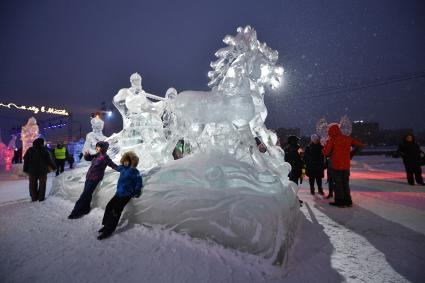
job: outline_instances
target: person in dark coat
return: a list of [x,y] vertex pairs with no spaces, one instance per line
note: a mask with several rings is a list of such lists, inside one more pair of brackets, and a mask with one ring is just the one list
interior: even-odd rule
[[106,153],[109,146],[108,142],[101,141],[96,144],[96,154],[92,155],[87,151],[85,152],[84,157],[86,161],[91,161],[91,165],[87,173],[83,192],[82,192],[71,213],[68,217],[68,219],[76,219],[81,217],[90,212],[90,204],[92,199],[92,195],[99,182],[103,179],[104,173],[107,166],[108,166],[116,170],[118,166],[114,163]]
[[315,193],[315,188],[314,186],[316,182],[318,188],[318,192],[320,195],[324,195],[322,185],[322,180],[324,177],[324,169],[325,161],[323,153],[322,154],[323,147],[320,143],[320,137],[316,134],[311,135],[311,142],[306,148],[304,154],[304,161],[306,165],[306,175],[309,177],[310,191],[313,196]]
[[294,182],[298,185],[299,180],[302,174],[303,162],[303,161],[299,152],[300,146],[298,143],[299,139],[298,137],[294,136],[289,136],[287,139],[287,144],[284,149],[285,153],[285,161],[288,162],[291,166],[291,170],[288,176],[290,180]]
[[423,180],[421,167],[420,164],[421,158],[423,158],[424,152],[420,148],[419,144],[415,142],[415,138],[413,134],[409,134],[404,137],[402,142],[398,148],[398,154],[402,157],[405,168],[407,179],[409,185],[414,185],[414,178],[417,184],[425,185]]
[[27,150],[25,154],[24,159],[23,171],[28,174],[29,178],[29,189],[32,202],[33,201],[44,201],[45,197],[46,188],[47,174],[52,170],[56,169],[54,162],[44,144],[44,139],[38,138],[33,141],[33,146]]
[[116,169],[121,173],[117,185],[117,190],[115,194],[106,206],[104,216],[102,222],[103,226],[99,231],[100,235],[96,238],[100,240],[107,238],[115,231],[124,208],[133,197],[137,198],[141,196],[143,184],[141,173],[137,170],[139,159],[135,153],[130,151],[125,153],[122,157],[120,163],[122,164]]
[[332,176],[334,185],[335,201],[329,204],[339,207],[352,207],[352,202],[349,185],[350,165],[350,160],[357,149],[365,146],[359,141],[343,134],[338,124],[331,124],[328,130],[329,139],[327,141],[324,147],[323,152],[324,156],[330,158],[332,169]]

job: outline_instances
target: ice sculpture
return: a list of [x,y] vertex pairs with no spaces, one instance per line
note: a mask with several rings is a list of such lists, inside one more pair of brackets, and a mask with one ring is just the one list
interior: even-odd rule
[[88,151],[89,151],[91,155],[96,153],[95,147],[97,142],[102,141],[104,141],[107,137],[103,135],[102,131],[104,126],[104,121],[97,117],[95,117],[91,119],[92,131],[93,132],[89,132],[86,136],[86,139],[83,148],[83,152]]
[[[114,98],[114,103],[123,115],[124,123],[123,131],[108,138],[115,148],[111,154],[129,149],[135,150],[140,156],[144,177],[144,192],[141,198],[132,200],[126,208],[123,219],[128,219],[130,223],[141,223],[148,226],[155,226],[200,238],[208,239],[227,247],[258,255],[275,264],[282,264],[287,257],[287,252],[293,241],[299,210],[296,185],[288,180],[289,164],[284,162],[284,152],[278,147],[276,134],[266,128],[264,124],[267,114],[263,96],[269,88],[278,87],[283,73],[283,68],[277,65],[278,53],[258,41],[255,30],[248,26],[239,29],[236,36],[226,36],[224,40],[229,46],[215,53],[219,59],[211,64],[213,71],[209,73],[211,92],[185,91],[178,93],[173,88],[167,91],[166,100],[159,104],[149,102],[141,88],[141,78],[135,75],[130,89],[121,90]],[[85,171],[78,168],[61,175],[53,181],[52,194],[76,201],[83,187]],[[115,192],[119,174],[108,169],[102,182],[93,197],[93,205],[103,208]],[[182,139],[191,145],[192,154],[181,159],[164,161],[171,153],[177,142]],[[262,154],[256,147],[255,138],[260,138],[268,150]],[[164,160],[149,159],[149,150]],[[150,164],[142,165],[154,161],[161,165],[150,171]],[[164,123],[160,124],[161,110]]]
[[16,143],[17,137],[14,135],[12,135],[11,139],[8,144],[6,151],[5,158],[5,167],[6,171],[10,171],[12,164],[14,153],[16,149]]
[[[116,153],[121,153],[125,151],[132,150],[144,161],[139,167],[146,170],[153,168],[166,162],[171,159],[171,154],[165,154],[166,141],[161,117],[165,108],[164,98],[147,93],[142,88],[142,78],[137,72],[130,76],[131,87],[122,89],[113,97],[113,103],[122,115],[123,121],[123,130],[107,139],[111,147],[110,154],[114,157]],[[147,98],[158,100],[160,102],[153,102]]]
[[34,117],[30,117],[26,125],[22,127],[21,134],[22,148],[23,146],[22,152],[22,156],[25,156],[26,151],[31,147],[32,147],[32,143],[39,135],[39,127],[38,127],[36,119]]
[[[230,154],[239,160],[243,160],[261,168],[269,168],[279,175],[286,176],[290,169],[287,163],[283,162],[283,152],[277,144],[277,135],[266,128],[264,124],[267,114],[264,98],[265,89],[269,87],[274,88],[279,87],[283,72],[283,67],[276,65],[278,53],[268,47],[265,43],[261,44],[257,39],[255,30],[248,26],[244,28],[238,28],[238,34],[234,37],[227,35],[223,41],[230,46],[221,49],[216,52],[218,60],[210,64],[213,70],[209,72],[210,81],[209,86],[213,88],[211,92],[187,91],[179,93],[171,102],[172,106],[166,109],[173,112],[166,114],[172,121],[167,124],[168,132],[175,133],[168,141],[171,145],[167,148],[171,150],[178,140],[183,139],[191,145],[192,152],[203,152],[207,149],[212,149],[226,154]],[[256,147],[254,137],[259,137],[268,148],[267,158],[252,149]]]
[[328,130],[331,125],[336,124],[340,127],[342,133],[347,136],[350,136],[352,132],[352,123],[348,116],[344,115],[345,116],[342,116],[339,123],[330,123],[329,125],[325,118],[321,118],[316,124],[316,132],[321,138],[321,143],[323,146],[326,142],[328,138]]
[[5,167],[6,163],[7,147],[3,142],[0,136],[0,169],[3,169]]

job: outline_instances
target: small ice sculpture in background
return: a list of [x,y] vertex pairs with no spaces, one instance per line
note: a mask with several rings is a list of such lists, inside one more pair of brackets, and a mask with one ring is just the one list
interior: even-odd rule
[[341,117],[339,125],[342,133],[347,136],[350,136],[352,132],[352,123],[348,116],[347,115],[343,115],[345,116]]
[[[162,164],[171,159],[171,155],[165,154],[166,141],[161,117],[165,106],[164,98],[147,93],[142,89],[142,78],[137,72],[130,76],[131,87],[122,89],[113,97],[113,103],[122,115],[123,121],[123,129],[120,133],[112,135],[107,141],[110,142],[111,149],[110,151],[112,158],[118,153],[129,150],[133,150],[144,162],[140,164],[146,169]],[[149,99],[159,100],[159,102],[154,102]]]
[[68,143],[67,147],[69,155],[70,154],[72,154],[75,163],[78,164],[80,161],[80,153],[81,155],[83,153],[83,149],[85,142],[83,138],[80,138],[80,140],[75,142],[72,142]]
[[6,171],[10,171],[11,168],[15,150],[16,150],[16,144],[17,136],[13,135],[12,136],[7,147],[5,159],[5,167]]
[[342,116],[339,123],[328,123],[325,118],[321,118],[316,124],[316,132],[321,138],[321,143],[323,146],[326,142],[328,138],[328,129],[331,125],[336,124],[338,124],[340,128],[342,133],[347,136],[350,136],[352,132],[352,123],[348,116],[344,115],[345,116]]
[[3,170],[4,166],[5,168],[6,163],[7,147],[3,142],[0,135],[0,170]]
[[103,120],[102,120],[96,116],[96,117],[92,118],[91,121],[92,129],[93,131],[88,133],[86,136],[86,140],[83,147],[83,152],[88,151],[89,151],[91,155],[96,153],[95,146],[96,148],[96,143],[100,141],[104,141],[107,137],[103,135],[103,130],[104,124]]
[[22,156],[25,156],[26,151],[31,147],[32,147],[32,143],[39,135],[39,127],[38,127],[36,119],[34,117],[30,117],[32,118],[29,118],[27,124],[23,126],[21,131],[22,151]]

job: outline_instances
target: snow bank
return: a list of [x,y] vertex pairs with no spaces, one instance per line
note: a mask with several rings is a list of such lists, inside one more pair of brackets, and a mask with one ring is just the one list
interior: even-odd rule
[[[213,154],[197,154],[169,163],[144,179],[144,192],[141,198],[132,200],[123,214],[123,218],[131,222],[189,235],[195,238],[207,239],[227,247],[260,256],[275,264],[282,264],[287,258],[287,252],[293,241],[299,210],[295,184],[283,181],[268,171],[258,172],[255,168],[248,164],[223,155]],[[75,202],[81,193],[84,185],[84,172],[88,167],[69,171],[54,179],[51,194]],[[115,192],[119,174],[108,169],[102,182],[94,194],[92,206],[104,208]]]

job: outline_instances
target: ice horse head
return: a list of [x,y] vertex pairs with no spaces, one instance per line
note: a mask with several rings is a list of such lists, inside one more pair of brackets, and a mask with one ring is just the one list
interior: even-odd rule
[[266,43],[260,43],[257,39],[257,35],[255,30],[249,26],[244,27],[246,28],[238,27],[236,36],[227,35],[223,40],[228,46],[217,51],[215,55],[218,59],[209,65],[214,69],[207,74],[210,79],[208,86],[215,90],[223,91],[227,95],[236,95],[241,93],[241,90],[248,88],[260,94],[264,94],[267,88],[276,89],[281,85],[284,71],[282,67],[277,64],[278,56],[278,52],[268,47]]

